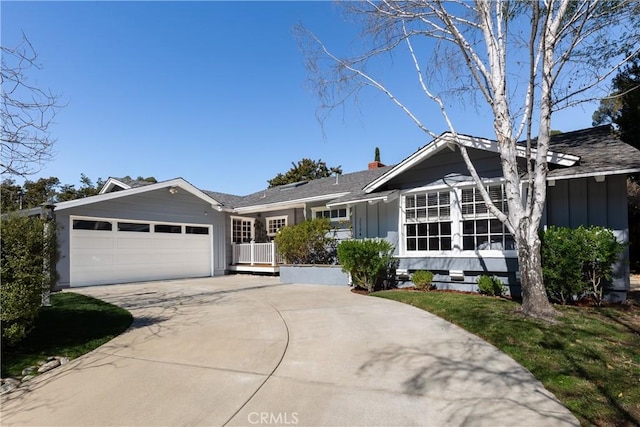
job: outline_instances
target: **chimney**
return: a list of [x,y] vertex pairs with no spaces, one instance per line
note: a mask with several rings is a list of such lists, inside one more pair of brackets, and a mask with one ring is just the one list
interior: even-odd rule
[[374,161],[369,163],[368,164],[368,168],[369,170],[376,169],[381,167],[385,167],[385,165],[384,164],[380,162],[380,151],[378,147],[376,147],[375,150],[375,154]]

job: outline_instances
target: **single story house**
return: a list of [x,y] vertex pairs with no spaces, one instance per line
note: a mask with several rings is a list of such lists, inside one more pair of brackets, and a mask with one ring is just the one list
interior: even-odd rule
[[[501,223],[488,212],[449,133],[443,133],[392,168],[373,161],[367,170],[270,188],[244,197],[198,189],[182,178],[154,183],[109,178],[97,196],[54,204],[53,211],[59,230],[61,257],[58,266],[61,286],[81,286],[151,280],[222,275],[234,271],[277,273],[281,261],[271,240],[279,229],[315,217],[326,217],[336,224],[341,238],[384,238],[395,246],[400,270],[411,271],[426,269],[436,272],[436,281],[456,287],[473,284],[478,274],[495,274],[511,285],[518,284],[517,257],[513,240]],[[626,175],[640,172],[640,151],[619,140],[605,125],[553,136],[548,157],[549,165],[547,203],[542,226],[602,225],[613,229],[619,240],[628,244]],[[502,174],[496,141],[462,135],[461,139],[498,206],[504,202]],[[628,263],[621,262],[615,284],[615,290],[626,291],[629,287]],[[522,167],[526,163],[522,149]]]

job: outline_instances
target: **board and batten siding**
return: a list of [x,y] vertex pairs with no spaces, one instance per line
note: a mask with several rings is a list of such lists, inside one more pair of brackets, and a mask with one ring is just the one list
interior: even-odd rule
[[212,226],[214,275],[223,275],[226,268],[226,251],[224,235],[227,214],[217,211],[204,201],[185,191],[180,191],[176,194],[171,194],[164,188],[157,190],[66,209],[59,211],[54,211],[58,228],[60,251],[61,256],[57,266],[60,277],[58,282],[62,286],[68,285],[70,280],[70,243],[69,239],[71,227],[70,216],[109,218],[124,220],[176,223],[201,224]]

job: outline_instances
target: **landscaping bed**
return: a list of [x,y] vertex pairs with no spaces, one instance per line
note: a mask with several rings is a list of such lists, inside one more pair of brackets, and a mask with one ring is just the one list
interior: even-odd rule
[[51,294],[51,306],[41,308],[35,323],[35,327],[25,339],[11,347],[3,345],[1,366],[2,378],[11,377],[21,378],[24,369],[55,358],[73,359],[98,347],[123,332],[131,325],[133,318],[129,312],[116,306],[94,298],[69,292]]
[[424,292],[412,292],[393,290],[374,293],[370,295],[394,300],[412,305],[430,312],[451,322],[484,339],[512,357],[530,371],[585,425],[612,426],[629,426],[640,425],[640,303],[633,292],[628,302],[622,305],[595,307],[555,306],[564,315],[554,324],[525,317],[515,312],[519,304],[504,298],[436,291]]

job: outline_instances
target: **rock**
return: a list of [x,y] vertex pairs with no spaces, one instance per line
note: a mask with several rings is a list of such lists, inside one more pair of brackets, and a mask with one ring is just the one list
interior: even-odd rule
[[59,361],[55,359],[53,360],[48,362],[43,365],[38,369],[38,373],[43,373],[60,366],[60,361]]
[[57,359],[55,358],[57,357],[52,356],[48,356],[50,357],[47,357],[46,361],[49,362]]
[[71,360],[67,357],[59,357],[58,360],[60,363],[60,365],[64,365],[68,363]]
[[13,378],[7,378],[2,380],[2,384],[0,387],[0,394],[3,394],[8,392],[14,389],[20,384],[20,380]]
[[21,375],[24,376],[30,375],[36,372],[38,368],[35,366],[30,366],[26,368],[25,368],[21,371]]
[[24,382],[28,381],[36,376],[34,375],[27,375],[22,378],[22,382]]

